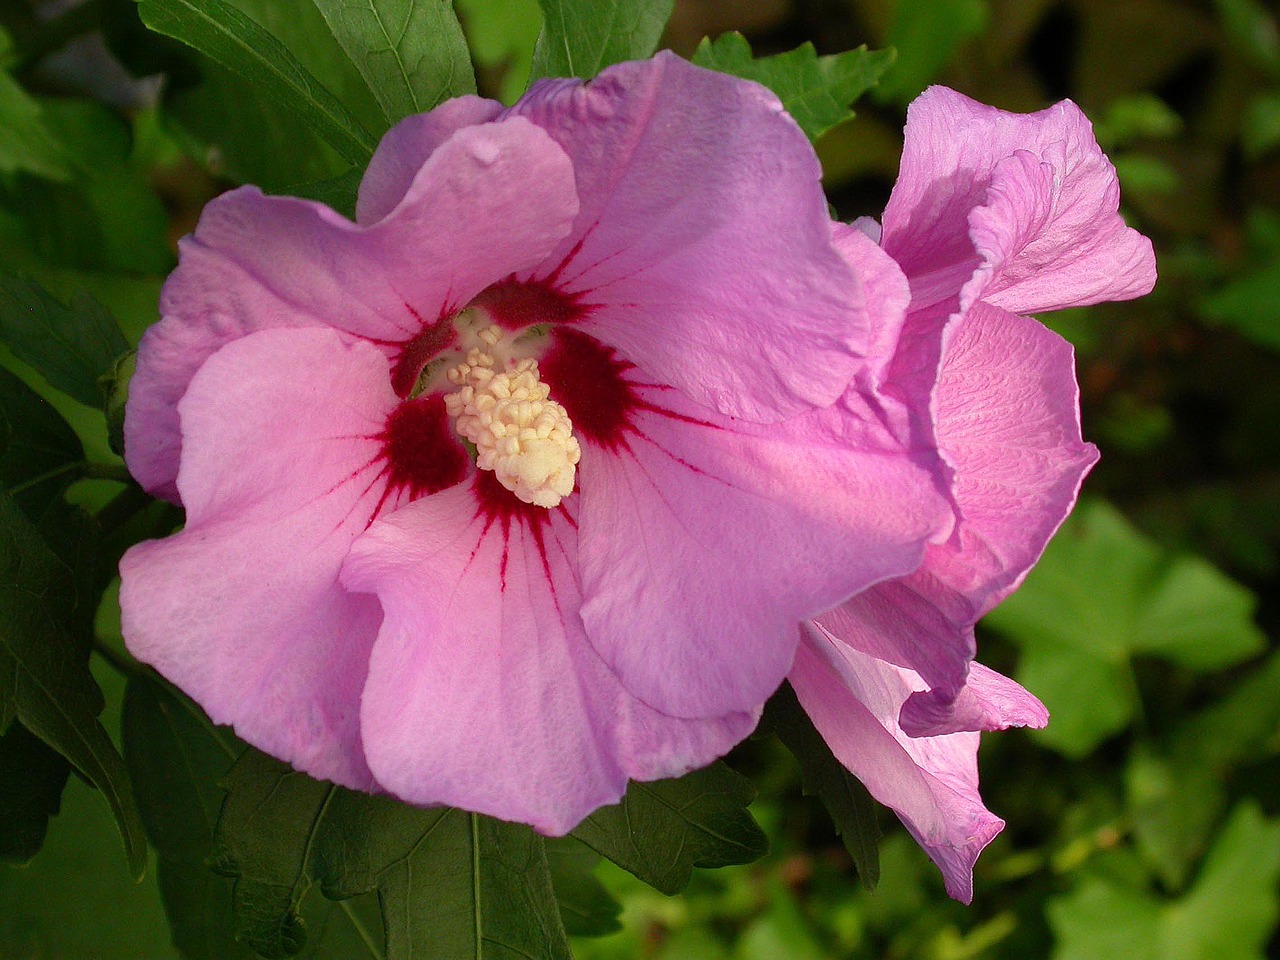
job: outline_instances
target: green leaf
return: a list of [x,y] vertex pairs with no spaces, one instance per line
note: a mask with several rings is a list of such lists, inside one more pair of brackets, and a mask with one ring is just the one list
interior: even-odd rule
[[448,98],[476,92],[467,43],[450,0],[365,0],[356,4],[348,0],[314,0],[334,35],[374,93],[388,120],[393,124],[407,116],[430,109]]
[[0,272],[0,338],[16,356],[33,367],[54,387],[87,406],[100,407],[105,402],[98,380],[111,370],[116,359],[130,348],[111,314],[86,293],[78,293],[67,307],[35,282]]
[[179,960],[173,949],[155,883],[150,871],[140,884],[126,871],[114,844],[106,841],[112,828],[110,815],[92,789],[74,777],[67,784],[60,811],[40,854],[20,869],[0,863],[0,956],[8,960]]
[[1068,755],[1080,756],[1128,722],[1135,704],[1129,662],[1133,655],[1155,655],[1204,672],[1238,663],[1264,648],[1265,638],[1252,621],[1254,595],[1197,557],[1171,555],[1134,529],[1114,508],[1102,502],[1083,503],[1055,538],[1020,590],[983,620],[985,624],[1010,637],[1024,649],[1018,678],[1044,700],[1054,720],[1037,736]]
[[1280,299],[1273,294],[1280,286],[1280,256],[1273,262],[1245,271],[1202,299],[1198,306],[1200,314],[1211,323],[1228,326],[1255,343],[1276,350],[1280,350]]
[[870,51],[864,46],[839,54],[819,57],[811,42],[785,53],[754,59],[748,42],[740,33],[723,34],[714,41],[704,38],[691,60],[694,64],[764,84],[778,96],[787,112],[796,120],[811,141],[815,141],[828,129],[853,116],[850,106],[877,82],[895,60],[894,50]]
[[249,955],[248,948],[233,937],[230,884],[206,867],[223,793],[216,784],[234,762],[242,746],[229,733],[215,728],[195,705],[158,679],[141,673],[129,678],[123,703],[122,732],[124,755],[135,788],[143,824],[158,856],[157,877],[176,946],[188,960],[231,960]]
[[598,937],[618,931],[622,928],[619,917],[622,907],[594,875],[594,870],[600,859],[599,855],[573,837],[548,838],[545,843],[551,878],[561,917],[566,933],[577,936]]
[[38,533],[8,496],[0,496],[0,724],[14,716],[30,731],[70,761],[80,774],[103,793],[115,816],[132,873],[139,878],[145,865],[146,847],[141,824],[124,764],[102,725],[96,720],[104,701],[83,657],[61,627],[58,618],[65,615],[59,607],[74,606],[75,590],[65,568],[41,541]]
[[356,168],[332,178],[296,185],[285,190],[285,194],[316,200],[329,206],[349,219],[354,219],[358,190],[362,177],[362,172]]
[[34,522],[58,505],[66,488],[81,475],[84,459],[83,446],[74,431],[54,408],[8,370],[0,368],[0,432],[8,439],[0,453],[0,486]]
[[566,960],[570,956],[556,905],[542,839],[525,827],[446,808],[421,809],[314,781],[255,751],[248,751],[225,780],[228,794],[215,835],[215,865],[219,871],[237,878],[234,897],[238,932],[263,957],[287,957],[301,950],[308,936],[298,906],[313,879],[329,898],[344,900],[377,889],[383,912],[388,958],[528,958]]
[[888,42],[898,50],[899,55],[891,71],[887,73],[877,91],[879,98],[905,104],[919,94],[951,60],[965,40],[982,32],[990,16],[989,0],[897,0],[895,17],[889,31]]
[[611,64],[648,57],[654,52],[673,7],[673,0],[538,0],[544,15],[543,27],[534,49],[531,68],[531,80],[546,77],[574,77],[589,79]]
[[1164,750],[1145,744],[1131,756],[1126,778],[1127,798],[1140,851],[1160,872],[1167,887],[1180,890],[1193,861],[1203,853],[1212,828],[1227,801],[1226,787],[1234,768],[1275,752],[1274,733],[1280,726],[1280,699],[1274,695],[1280,684],[1280,654],[1274,654],[1233,688],[1229,695],[1179,723]]
[[24,171],[40,176],[60,180],[69,178],[71,173],[63,147],[44,121],[39,103],[29,96],[8,73],[0,69],[0,173]]
[[474,60],[479,67],[501,73],[500,99],[506,104],[513,104],[528,84],[534,50],[543,20],[542,13],[537,0],[504,0],[500,4],[488,0],[456,0],[455,5],[459,12]]
[[632,782],[620,803],[597,810],[573,831],[572,835],[611,861],[665,894],[675,894],[687,886],[694,867],[717,867],[752,862],[767,853],[768,841],[746,808],[756,793],[750,782],[720,762],[678,778],[644,783]]
[[64,145],[75,175],[69,182],[55,183],[24,176],[14,187],[20,201],[16,208],[34,247],[48,261],[73,267],[143,274],[165,274],[174,266],[168,237],[169,217],[142,169],[132,162],[133,137],[129,124],[113,110],[88,100],[51,99],[43,104],[48,124]]
[[880,873],[878,846],[880,834],[875,803],[863,785],[835,757],[803,709],[790,685],[785,683],[766,705],[765,723],[796,758],[801,770],[803,793],[817,797],[828,811],[863,881],[869,889],[875,889]]
[[165,118],[185,150],[215,175],[277,191],[296,183],[334,177],[351,166],[299,117],[263,93],[260,88],[211,60],[202,64],[202,82],[192,88],[177,92],[165,101]]
[[1197,881],[1185,897],[1175,900],[1160,900],[1147,891],[1125,888],[1112,879],[1089,876],[1070,894],[1048,902],[1048,918],[1058,940],[1053,960],[1095,960],[1100,957],[1123,957],[1134,960],[1263,960],[1265,945],[1280,909],[1275,888],[1280,875],[1280,822],[1264,820],[1255,806],[1241,803],[1222,830],[1204,862]]
[[66,760],[29,732],[19,723],[13,722],[0,738],[0,859],[22,863],[29,861],[40,849],[45,839],[49,818],[58,812],[64,787],[71,769]]
[[223,0],[140,0],[139,12],[147,26],[156,32],[181,40],[249,80],[286,110],[295,113],[349,162],[364,165],[371,155],[375,144],[373,137],[327,89],[315,78],[281,42],[248,17]]

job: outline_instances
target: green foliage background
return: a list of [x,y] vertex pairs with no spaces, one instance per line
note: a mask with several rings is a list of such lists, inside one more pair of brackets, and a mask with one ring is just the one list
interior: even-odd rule
[[[427,831],[442,850],[476,853],[477,877],[459,896],[502,903],[535,871],[553,890],[576,957],[1250,960],[1280,951],[1280,23],[1259,0],[769,0],[635,4],[573,0],[457,0],[464,35],[449,14],[448,4],[336,0],[100,0],[42,22],[25,0],[0,0],[0,959],[399,955],[398,938],[440,917],[402,916],[386,929],[377,897],[424,909],[398,843]],[[1086,433],[1103,448],[1085,500],[1019,593],[983,622],[981,658],[1041,696],[1055,717],[1046,731],[987,737],[982,756],[984,796],[1009,825],[978,865],[973,907],[945,899],[938,875],[890,814],[832,801],[846,787],[811,775],[804,786],[829,802],[843,829],[843,843],[825,806],[801,788],[805,738],[788,724],[785,702],[770,709],[779,736],[760,735],[728,759],[760,794],[750,806],[772,848],[767,857],[721,870],[692,868],[742,862],[759,855],[761,836],[742,811],[751,791],[723,766],[701,775],[715,810],[693,810],[679,828],[690,843],[647,862],[606,814],[591,819],[579,839],[533,847],[522,833],[456,813],[407,813],[322,789],[252,753],[217,787],[241,747],[124,654],[111,582],[115,557],[128,543],[172,529],[176,516],[123,483],[114,360],[154,319],[158,288],[204,201],[236,181],[350,204],[359,165],[397,117],[470,89],[469,44],[482,93],[513,100],[531,75],[592,75],[601,65],[662,42],[716,69],[754,76],[775,87],[819,146],[830,199],[842,218],[878,213],[897,172],[904,104],[932,81],[1010,110],[1032,110],[1069,95],[1092,117],[1116,165],[1130,222],[1155,238],[1161,277],[1157,291],[1138,303],[1105,306],[1050,318],[1077,345]],[[291,815],[306,813],[306,855],[238,810],[285,790]],[[629,813],[670,831],[687,794],[628,796]],[[520,943],[500,909],[472,941],[434,944],[442,956],[480,955],[480,941]],[[330,839],[366,830],[368,863],[354,864]],[[162,93],[105,66],[106,48],[137,77],[165,71]],[[423,860],[433,891],[460,880],[438,856]],[[708,822],[729,834],[729,851],[697,846]],[[383,30],[388,48],[371,57],[362,38]],[[866,820],[878,818],[884,833],[877,862]],[[82,335],[56,344],[70,310]],[[42,698],[42,670],[64,697]],[[414,29],[386,27],[411,9]],[[200,55],[143,27],[193,42]],[[30,578],[38,578],[39,608],[30,606]]]

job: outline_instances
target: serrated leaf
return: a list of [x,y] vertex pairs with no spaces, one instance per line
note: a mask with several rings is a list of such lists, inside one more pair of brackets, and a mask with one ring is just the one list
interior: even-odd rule
[[124,754],[137,795],[139,808],[147,835],[158,855],[157,873],[160,890],[176,946],[187,960],[227,960],[248,955],[248,948],[233,938],[230,884],[206,867],[222,797],[217,781],[231,766],[242,746],[229,733],[216,730],[196,706],[156,678],[141,674],[130,677],[123,702],[122,731]]
[[372,90],[389,122],[393,124],[407,116],[431,109],[448,98],[476,92],[467,43],[450,0],[314,0],[334,35]]
[[874,889],[879,879],[878,841],[880,836],[875,803],[866,789],[835,757],[803,709],[790,685],[785,683],[766,705],[765,721],[779,739],[795,757],[801,769],[803,793],[819,799],[827,810],[852,859],[860,877],[869,889]]
[[38,102],[29,96],[8,73],[0,68],[0,173],[23,171],[47,178],[63,180],[69,178],[71,174],[64,148],[45,123]]
[[40,849],[46,834],[49,818],[58,812],[64,787],[71,769],[66,760],[25,729],[20,723],[13,722],[0,738],[0,859],[21,863],[29,861]]
[[281,42],[247,16],[223,0],[140,0],[139,14],[150,29],[186,43],[250,81],[286,110],[293,111],[350,163],[366,164],[375,146],[374,139],[331,92],[315,78]]
[[15,715],[26,728],[70,761],[81,775],[103,793],[118,823],[131,872],[140,877],[145,866],[146,844],[125,766],[106,732],[96,718],[103,705],[102,694],[88,670],[84,655],[59,626],[60,606],[74,605],[75,589],[65,568],[42,542],[36,530],[7,495],[0,495],[0,722]]
[[983,621],[1023,647],[1018,679],[1044,700],[1054,720],[1036,736],[1072,756],[1081,756],[1129,720],[1134,705],[1129,660],[1134,655],[1156,655],[1205,672],[1243,661],[1264,647],[1265,639],[1253,622],[1254,595],[1199,558],[1169,554],[1133,528],[1113,507],[1101,502],[1083,503],[1060,531],[1021,588]]
[[568,945],[559,918],[541,838],[525,827],[447,808],[422,809],[317,782],[257,752],[248,751],[224,781],[228,793],[216,831],[214,863],[219,871],[236,877],[235,902],[238,930],[257,952],[267,957],[289,956],[301,950],[307,935],[298,907],[308,886],[317,880],[328,898],[345,899],[377,889],[386,930],[387,958],[527,958],[568,960]]
[[1053,960],[1093,960],[1100,957],[1123,957],[1135,960],[1263,960],[1264,947],[1280,909],[1275,886],[1280,875],[1280,822],[1264,820],[1255,806],[1242,803],[1227,822],[1205,860],[1195,884],[1184,898],[1163,901],[1145,890],[1128,889],[1109,879],[1088,876],[1071,894],[1049,901],[1047,914],[1058,941]]
[[572,835],[611,861],[665,894],[675,894],[687,885],[694,867],[718,867],[752,862],[767,853],[768,841],[747,809],[756,792],[750,782],[720,762],[678,778],[644,783],[632,782],[620,803],[597,810],[573,831]]
[[599,855],[573,837],[548,838],[545,843],[551,878],[562,921],[568,935],[594,937],[607,935],[621,929],[619,918],[622,907],[593,873],[600,860]]
[[531,70],[531,80],[547,77],[574,77],[589,79],[611,64],[648,57],[654,52],[673,7],[673,0],[538,0],[543,12],[543,27],[534,48]]
[[[376,888],[383,908],[388,960],[479,960],[483,957],[534,960],[569,960],[570,953],[554,895],[542,839],[526,827],[452,809],[420,810],[379,798],[343,791],[336,799],[316,847],[316,873],[326,891],[340,889],[347,893]],[[355,860],[354,871],[343,848],[360,823],[370,823],[366,841]]]
[[864,46],[835,55],[818,56],[812,43],[806,43],[789,52],[755,59],[747,40],[738,32],[722,34],[714,41],[704,37],[691,61],[697,65],[760,83],[774,92],[811,141],[815,141],[828,129],[853,116],[850,107],[877,82],[895,60],[894,50],[870,51]]
[[0,272],[0,338],[16,356],[38,371],[52,386],[87,406],[100,407],[104,400],[98,381],[129,347],[111,314],[86,293],[78,293],[67,307],[34,281]]

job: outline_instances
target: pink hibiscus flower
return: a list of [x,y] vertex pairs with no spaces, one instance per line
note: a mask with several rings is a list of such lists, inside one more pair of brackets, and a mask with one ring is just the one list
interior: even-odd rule
[[1097,459],[1097,450],[1082,439],[1071,346],[1025,314],[1140,296],[1152,289],[1156,274],[1151,244],[1120,219],[1118,182],[1084,115],[1069,101],[1030,115],[1004,113],[942,88],[932,88],[910,107],[900,175],[879,228],[872,222],[858,223],[880,246],[854,228],[838,228],[838,243],[860,271],[867,301],[898,317],[878,325],[899,334],[874,353],[892,358],[880,368],[879,388],[915,412],[915,430],[933,437],[948,467],[958,523],[949,541],[929,545],[918,571],[876,585],[807,625],[790,679],[800,700],[836,755],[880,801],[893,808],[941,869],[950,895],[967,903],[972,897],[972,869],[979,852],[1004,827],[977,795],[978,733],[1018,725],[1043,726],[1049,718],[1038,700],[1014,682],[975,663],[974,623],[1019,585],[1073,505],[1084,476]]
[[767,90],[663,55],[607,69],[597,80],[541,82],[511,110],[471,96],[402,122],[384,138],[361,184],[355,224],[319,204],[241,188],[210,202],[162,294],[162,321],[144,337],[126,416],[126,461],[142,485],[186,508],[183,531],[133,548],[121,562],[123,626],[129,647],[254,745],[316,776],[423,804],[452,804],[560,833],[623,792],[627,780],[674,776],[719,757],[753,728],[763,703],[793,666],[799,623],[887,578],[909,574],[953,526],[935,451],[902,400],[876,393],[886,338],[850,264],[833,245],[813,151]]

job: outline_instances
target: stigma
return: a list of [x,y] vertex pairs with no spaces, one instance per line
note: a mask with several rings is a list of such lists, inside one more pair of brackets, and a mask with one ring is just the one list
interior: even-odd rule
[[523,502],[546,508],[556,507],[574,488],[581,449],[565,407],[550,398],[550,388],[540,380],[537,361],[532,358],[507,358],[502,331],[494,325],[477,330],[465,360],[448,370],[447,379],[459,389],[445,396],[446,411],[453,418],[457,432],[476,447],[476,467],[492,471],[501,484]]

